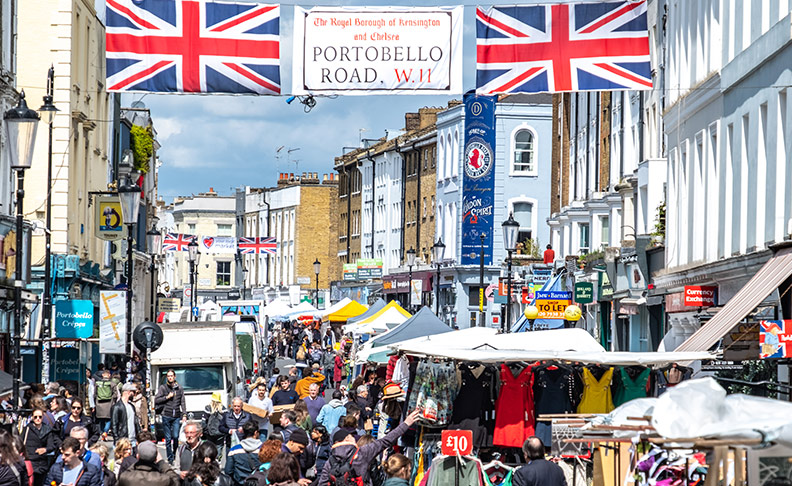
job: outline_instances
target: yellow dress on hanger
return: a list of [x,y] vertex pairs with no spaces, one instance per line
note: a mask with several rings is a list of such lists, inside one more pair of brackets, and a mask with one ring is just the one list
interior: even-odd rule
[[584,367],[583,374],[584,390],[581,401],[578,407],[578,413],[588,414],[593,413],[610,413],[614,408],[612,397],[611,385],[614,368],[609,368],[598,381],[589,369]]

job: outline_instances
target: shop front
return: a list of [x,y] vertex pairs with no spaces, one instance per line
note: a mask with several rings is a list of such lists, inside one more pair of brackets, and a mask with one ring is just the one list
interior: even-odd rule
[[434,291],[433,282],[436,277],[435,272],[429,271],[417,271],[412,273],[412,283],[408,273],[394,273],[383,277],[383,292],[387,302],[396,301],[404,308],[414,313],[423,306],[429,306],[434,312]]

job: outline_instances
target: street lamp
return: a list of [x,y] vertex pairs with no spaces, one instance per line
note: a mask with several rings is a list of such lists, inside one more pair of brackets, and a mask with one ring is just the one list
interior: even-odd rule
[[13,408],[17,409],[20,404],[21,362],[21,351],[20,347],[21,333],[22,306],[21,293],[23,285],[22,265],[23,229],[24,170],[31,167],[36,132],[39,119],[39,114],[28,108],[23,90],[17,106],[8,110],[4,114],[6,142],[6,153],[11,169],[16,171],[17,179],[16,204],[16,250],[14,284],[15,290],[14,319],[13,332],[11,336],[12,344],[12,380]]
[[319,306],[319,296],[318,292],[319,282],[319,276],[321,267],[321,263],[317,258],[313,263],[313,267],[315,274],[315,286],[316,304],[315,306],[318,310]]
[[436,280],[435,284],[436,288],[436,303],[435,307],[436,309],[436,313],[439,317],[439,308],[440,286],[440,270],[441,262],[443,258],[445,249],[445,245],[442,241],[442,237],[440,237],[436,243],[432,246],[433,260],[437,267],[436,274]]
[[58,110],[53,103],[54,95],[54,67],[49,68],[47,78],[47,90],[43,100],[44,104],[40,107],[39,112],[42,119],[48,126],[48,150],[47,183],[46,215],[45,224],[45,254],[44,287],[42,299],[43,310],[42,315],[42,383],[49,383],[49,351],[50,345],[49,341],[51,330],[52,306],[52,296],[51,289],[52,285],[51,252],[51,234],[52,188],[53,127],[54,118]]
[[479,306],[480,326],[485,328],[484,300],[484,269],[485,255],[484,246],[486,238],[486,233],[480,233],[480,250],[479,257],[480,255],[479,290]]
[[508,333],[511,328],[511,317],[512,269],[512,254],[516,248],[518,233],[520,225],[513,217],[510,212],[509,219],[502,223],[504,246],[507,252],[507,293],[506,316],[505,328]]
[[151,277],[151,318],[152,322],[157,322],[156,315],[156,302],[157,298],[155,282],[156,259],[162,250],[162,236],[161,232],[157,230],[155,226],[154,226],[146,233],[147,243],[147,247],[151,257],[150,271]]
[[190,321],[194,321],[194,311],[193,313],[195,294],[196,281],[195,270],[196,270],[199,257],[199,247],[195,238],[190,241],[188,245],[188,260],[190,264],[190,286],[191,290],[190,301]]
[[243,261],[242,271],[243,275],[242,292],[241,298],[244,300],[245,299],[247,278],[249,272],[248,268],[245,266]]
[[[133,257],[134,228],[137,223],[140,205],[140,188],[127,179],[118,189],[120,204],[122,212],[123,221],[127,228],[127,330],[127,338],[129,349],[129,356],[132,357],[133,353],[132,331],[134,327],[132,317],[132,296],[134,264]],[[132,157],[131,151],[125,150],[123,159],[128,159]]]
[[416,256],[416,252],[412,246],[410,249],[406,251],[408,270],[408,308],[412,311],[412,268],[415,263]]

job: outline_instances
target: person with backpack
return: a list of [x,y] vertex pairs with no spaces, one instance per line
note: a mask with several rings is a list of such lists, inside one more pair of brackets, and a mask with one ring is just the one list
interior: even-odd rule
[[249,421],[243,425],[243,438],[240,443],[230,448],[226,461],[224,472],[231,478],[233,484],[237,486],[243,486],[246,478],[256,471],[260,465],[258,457],[259,450],[262,445],[259,435],[258,424],[254,421]]
[[112,405],[119,399],[118,389],[111,380],[110,372],[107,370],[103,370],[100,379],[96,381],[95,388],[95,416],[100,432],[104,436],[110,431]]
[[186,407],[183,390],[176,380],[175,370],[171,369],[166,372],[166,382],[160,386],[155,397],[155,412],[161,415],[163,425],[166,444],[167,458],[169,463],[173,463],[177,447],[181,423],[186,421]]
[[334,443],[330,456],[319,477],[317,486],[344,486],[348,485],[373,486],[369,471],[369,465],[385,449],[393,446],[397,441],[419,417],[419,411],[415,410],[407,416],[401,424],[383,438],[374,441],[361,447],[357,447],[354,437],[345,431],[338,431],[333,435]]

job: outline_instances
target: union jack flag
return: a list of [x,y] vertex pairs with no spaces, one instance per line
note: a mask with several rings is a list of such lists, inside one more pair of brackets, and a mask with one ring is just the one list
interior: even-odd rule
[[238,249],[241,254],[276,254],[277,245],[275,237],[240,237],[238,241]]
[[279,6],[250,3],[239,4],[201,0],[106,0],[107,8],[106,48],[107,66],[107,90],[112,92],[131,91],[203,93],[248,93],[274,95],[280,94],[279,49]]
[[163,245],[162,247],[163,251],[187,251],[189,243],[195,240],[196,236],[181,234],[167,233],[163,239]]
[[652,82],[647,24],[647,7],[645,1],[620,1],[618,2],[561,4],[550,5],[477,8],[476,17],[477,41],[477,93],[482,94],[525,92],[553,92],[599,90],[644,90],[652,88]]

